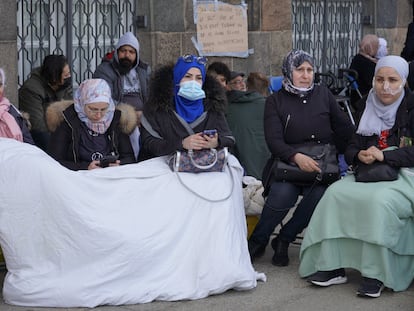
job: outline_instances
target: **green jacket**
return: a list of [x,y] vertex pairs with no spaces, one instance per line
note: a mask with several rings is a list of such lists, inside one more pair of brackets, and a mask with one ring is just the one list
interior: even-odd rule
[[233,151],[234,155],[238,158],[245,171],[246,175],[253,176],[261,181],[262,171],[266,162],[271,157],[265,140],[263,123],[265,102],[265,98],[260,94],[256,92],[234,91],[227,92],[228,101],[227,120],[230,128],[236,140],[235,147]]
[[45,112],[50,103],[66,99],[73,99],[72,92],[72,85],[55,91],[51,88],[46,80],[40,74],[42,68],[38,67],[33,70],[29,78],[24,83],[18,92],[19,98],[19,110],[29,113],[30,117],[31,129],[33,138],[38,146],[42,148],[45,142],[44,139],[50,135],[46,125],[45,118]]

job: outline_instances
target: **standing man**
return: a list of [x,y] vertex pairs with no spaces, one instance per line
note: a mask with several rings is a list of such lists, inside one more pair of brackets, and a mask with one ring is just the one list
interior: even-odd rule
[[[112,53],[107,54],[92,76],[95,78],[100,78],[106,80],[111,89],[112,97],[115,103],[128,103],[135,107],[138,117],[138,127],[140,123],[140,118],[144,106],[148,98],[148,90],[151,71],[149,66],[140,60],[139,55],[139,44],[138,40],[132,32],[126,32],[119,40],[116,46],[116,50]],[[139,130],[137,126],[135,131],[131,133],[130,138],[136,157],[138,157],[139,147]]]

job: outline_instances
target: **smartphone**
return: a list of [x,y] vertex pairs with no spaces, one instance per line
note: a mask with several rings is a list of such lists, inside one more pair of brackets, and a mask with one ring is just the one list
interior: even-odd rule
[[203,135],[206,135],[210,137],[214,137],[217,133],[217,130],[216,129],[213,129],[209,130],[205,130],[203,131]]
[[118,161],[119,156],[117,155],[110,154],[105,156],[101,159],[100,158],[100,162],[99,166],[105,168],[103,167],[108,167],[110,163],[115,163],[117,159]]

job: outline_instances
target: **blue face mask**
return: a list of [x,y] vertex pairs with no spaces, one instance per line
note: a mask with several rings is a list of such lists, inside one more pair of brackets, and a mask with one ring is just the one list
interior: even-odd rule
[[186,81],[181,83],[177,95],[192,101],[198,100],[204,98],[205,98],[205,93],[201,86],[197,81],[192,80],[190,81]]

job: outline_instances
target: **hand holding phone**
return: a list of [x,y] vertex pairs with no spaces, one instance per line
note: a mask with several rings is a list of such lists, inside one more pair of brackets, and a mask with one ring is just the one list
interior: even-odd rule
[[117,161],[119,156],[117,155],[110,154],[105,156],[101,159],[100,158],[100,162],[99,166],[103,168],[110,166],[108,165]]
[[213,137],[217,134],[217,130],[216,129],[213,129],[209,130],[205,130],[203,131],[203,135],[210,136],[208,137]]

